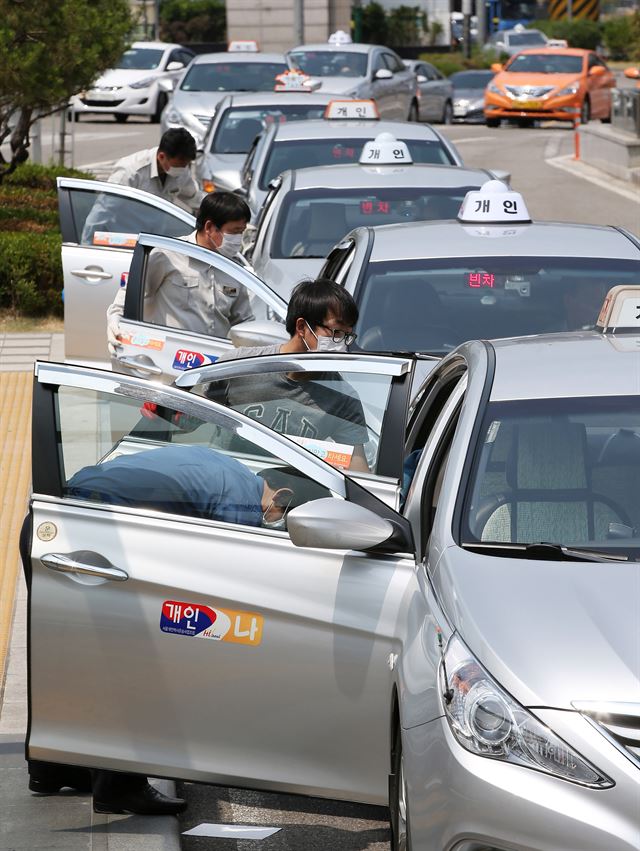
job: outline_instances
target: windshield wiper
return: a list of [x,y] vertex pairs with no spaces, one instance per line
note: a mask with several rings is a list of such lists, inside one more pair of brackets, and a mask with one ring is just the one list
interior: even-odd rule
[[463,548],[488,554],[493,552],[512,555],[516,557],[556,561],[592,561],[596,562],[611,561],[629,561],[629,557],[625,555],[614,554],[607,552],[578,547],[568,547],[557,543],[541,542],[526,544],[506,544],[462,543]]

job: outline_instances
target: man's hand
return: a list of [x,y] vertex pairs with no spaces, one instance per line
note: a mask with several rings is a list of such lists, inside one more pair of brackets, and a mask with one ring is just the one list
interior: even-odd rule
[[108,349],[111,356],[116,358],[122,346],[118,316],[111,316],[108,318],[107,327]]

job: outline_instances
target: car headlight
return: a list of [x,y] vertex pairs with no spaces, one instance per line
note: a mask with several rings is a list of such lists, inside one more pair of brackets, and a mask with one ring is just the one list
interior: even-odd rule
[[614,783],[517,702],[489,675],[457,636],[453,634],[444,653],[440,670],[445,714],[453,734],[461,746],[475,754],[538,770],[588,787],[607,788]]
[[499,87],[495,84],[493,83],[489,83],[486,90],[492,93],[502,95],[503,93]]
[[152,85],[155,80],[155,77],[149,77],[129,84],[129,87],[133,89],[139,89],[146,88]]
[[575,82],[565,87],[557,92],[555,96],[559,96],[576,95],[580,88],[580,81],[575,81]]
[[183,125],[183,118],[180,112],[174,107],[170,107],[167,113],[166,119],[168,123],[175,124]]

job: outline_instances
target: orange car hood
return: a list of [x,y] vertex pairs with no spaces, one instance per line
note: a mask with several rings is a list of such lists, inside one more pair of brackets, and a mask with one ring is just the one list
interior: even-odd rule
[[493,82],[497,85],[502,86],[508,85],[517,86],[545,86],[560,87],[568,85],[572,83],[582,76],[578,73],[561,74],[512,72],[505,71],[500,73],[495,77]]

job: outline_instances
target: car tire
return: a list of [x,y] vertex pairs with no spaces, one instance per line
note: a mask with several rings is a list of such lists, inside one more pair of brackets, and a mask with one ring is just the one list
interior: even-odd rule
[[114,117],[117,123],[124,123],[128,120],[129,116],[128,114],[120,113],[114,113]]
[[485,120],[486,126],[490,128],[495,128],[500,126],[501,120],[497,118],[488,118],[488,116]]
[[452,103],[448,100],[445,104],[441,120],[441,124],[448,125],[452,124],[453,116],[453,110]]
[[392,772],[389,778],[389,801],[391,836],[391,851],[412,851],[410,834],[408,801],[406,791],[406,784],[404,774],[404,767],[401,730],[399,724],[395,727],[393,747],[391,758],[392,764]]
[[525,129],[526,128],[530,128],[534,126],[534,119],[528,118],[519,118],[517,121],[518,127]]
[[416,100],[412,101],[407,120],[410,122],[419,122],[419,108]]
[[591,115],[591,111],[589,98],[585,97],[582,104],[580,114],[580,124],[586,124],[590,121]]
[[167,103],[167,96],[164,92],[160,92],[157,97],[156,106],[155,112],[151,116],[151,123],[160,123],[162,113]]

